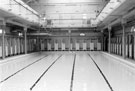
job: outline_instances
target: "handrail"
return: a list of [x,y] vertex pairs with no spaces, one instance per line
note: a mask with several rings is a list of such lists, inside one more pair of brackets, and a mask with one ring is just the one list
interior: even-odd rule
[[[36,14],[35,12],[37,11],[34,12],[26,7],[22,4],[16,0],[12,0],[14,1],[25,8],[26,10],[31,11],[31,12],[39,17],[38,13]],[[24,3],[23,1],[22,3]],[[28,5],[28,7],[29,7],[29,6]]]
[[[21,0],[0,0],[0,9],[1,9],[7,12],[12,13],[22,18],[26,19],[31,22],[36,23],[40,23],[40,20],[39,22],[40,18],[40,15],[37,13],[39,12],[37,12],[31,8],[31,7],[26,4]],[[12,9],[11,10],[11,11],[8,10]],[[30,15],[27,15],[28,14]]]

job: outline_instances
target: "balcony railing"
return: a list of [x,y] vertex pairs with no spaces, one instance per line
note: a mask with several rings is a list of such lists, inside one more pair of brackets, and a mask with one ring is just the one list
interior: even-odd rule
[[28,21],[35,23],[39,23],[39,14],[34,10],[22,1],[20,0],[0,0],[0,9],[10,13],[15,14],[15,15],[20,17]]

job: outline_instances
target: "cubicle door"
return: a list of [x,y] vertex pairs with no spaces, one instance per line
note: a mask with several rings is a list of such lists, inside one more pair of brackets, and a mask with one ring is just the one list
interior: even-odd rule
[[62,49],[62,39],[59,38],[58,41],[58,50],[61,51]]
[[83,50],[83,45],[84,41],[83,40],[79,40],[79,50]]
[[73,43],[70,43],[70,50],[73,51]]
[[129,50],[128,43],[128,36],[126,36],[126,57],[130,56],[129,55],[129,51],[128,53]]
[[64,52],[65,48],[65,43],[62,43],[62,49]]
[[[13,39],[11,37],[10,41],[11,45],[10,46],[10,55],[13,55]],[[20,45],[23,46],[23,44]]]
[[83,43],[83,49],[84,51],[87,50],[87,44],[85,43]]
[[115,41],[114,44],[114,52],[116,55],[116,49],[117,51],[116,46],[116,38],[113,40]]
[[51,51],[51,44],[49,43],[47,43],[47,47],[48,51]]
[[76,51],[79,50],[79,43],[76,42]]
[[15,54],[17,54],[17,40],[18,39],[14,38],[15,50]]
[[0,35],[0,59],[2,56],[2,39]]
[[112,53],[114,53],[114,39],[112,37]]
[[94,50],[94,43],[90,43],[90,50]]
[[129,35],[129,58],[133,58],[133,35]]
[[100,51],[101,49],[101,43],[97,43],[97,50]]
[[5,37],[5,56],[8,56],[8,44],[7,37]]
[[112,54],[112,41],[111,39],[110,50]]
[[121,56],[122,54],[122,37],[120,37],[120,42],[119,40],[120,44],[120,48],[119,51]]
[[18,37],[18,54],[20,54],[20,39]]
[[54,50],[57,51],[58,51],[58,43],[54,43]]
[[117,55],[121,54],[120,53],[120,46],[119,39],[119,35],[117,38]]
[[44,43],[41,43],[41,51],[45,50],[44,49]]
[[116,37],[116,54],[118,54],[119,48],[118,50],[119,46],[118,41],[118,37]]

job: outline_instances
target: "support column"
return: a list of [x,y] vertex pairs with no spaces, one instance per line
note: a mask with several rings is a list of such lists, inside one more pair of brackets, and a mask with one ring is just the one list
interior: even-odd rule
[[0,26],[2,30],[2,59],[5,59],[5,31],[6,25],[5,20],[1,20],[3,21],[0,21]]
[[125,37],[125,26],[126,22],[123,18],[121,21],[122,29],[122,55],[125,60],[126,57],[126,50]]
[[27,27],[24,27],[24,44],[25,50],[25,54],[27,54]]
[[[37,38],[37,51],[40,52],[41,51],[40,46],[41,46],[40,35],[38,35]],[[39,29],[38,33],[40,34],[41,28],[40,26]]]
[[103,32],[105,31],[101,30],[102,34],[101,43],[101,51],[104,51],[104,36]]
[[111,26],[108,26],[109,38],[109,43],[108,48],[109,48],[108,52],[111,53]]
[[103,40],[104,45],[103,43],[104,48],[103,46],[104,49],[102,50],[106,51],[106,37],[104,35]]
[[101,51],[103,51],[103,47],[104,43],[103,40],[103,35],[101,39],[102,40],[101,43]]
[[[69,34],[69,52],[71,49],[71,40],[70,42],[71,38],[71,30],[68,30]],[[72,46],[73,46],[73,45],[72,44]]]

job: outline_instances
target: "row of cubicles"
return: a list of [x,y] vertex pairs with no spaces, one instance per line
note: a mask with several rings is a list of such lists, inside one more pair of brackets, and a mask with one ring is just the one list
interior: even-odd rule
[[[52,50],[57,51],[64,51],[68,50],[75,51],[86,51],[91,50],[92,51],[97,50],[101,50],[101,43],[97,43],[97,47],[94,46],[94,43],[89,43],[89,46],[87,43],[83,43],[81,48],[81,44],[77,43],[75,43],[74,47],[73,44],[70,44],[70,47],[66,47],[66,44],[65,43],[57,44],[59,43],[54,43],[54,47],[53,48],[51,43],[47,43],[47,50],[50,51],[54,51]],[[41,46],[41,50],[44,50],[45,49],[43,43]],[[61,46],[61,47],[58,46],[62,45]]]
[[[6,57],[15,55],[24,54],[25,47],[24,44],[24,38],[23,37],[13,36],[5,36],[5,40],[4,43],[5,43],[4,47],[5,55]],[[28,39],[27,42],[27,47],[28,51],[27,49],[28,52],[33,52],[34,50],[34,39]],[[0,59],[2,56],[2,37],[0,37]]]
[[[125,39],[125,51],[126,53],[125,54],[127,58],[135,59],[135,38],[134,34],[130,33],[128,34],[126,34]],[[116,37],[111,38],[111,48],[110,49],[111,53],[112,53],[122,56],[122,45],[123,47],[122,42],[122,35],[117,35],[119,36],[114,36]]]
[[69,51],[67,50],[74,51],[94,51],[99,50],[100,52],[101,48],[101,43],[102,42],[98,41],[98,39],[95,39],[91,40],[93,39],[89,39],[81,38],[82,39],[78,38],[73,38],[69,40],[68,38],[56,38],[46,39],[42,38],[40,39],[41,43],[41,50],[44,51],[42,50],[53,51]]
[[[70,51],[68,50],[73,51],[98,51],[96,50],[100,51],[102,48],[101,49],[102,44],[101,46],[101,41],[98,40],[98,38],[94,39],[74,39],[73,37],[73,39],[69,41],[69,38],[42,38],[32,37],[28,37],[27,40],[27,51],[28,53],[38,51]],[[11,56],[22,54],[24,54],[25,50],[24,39],[24,37],[15,36],[11,36],[10,34],[10,36],[6,35],[5,38],[5,47],[4,45],[5,55],[6,57]],[[0,59],[2,56],[2,38],[0,35]]]

